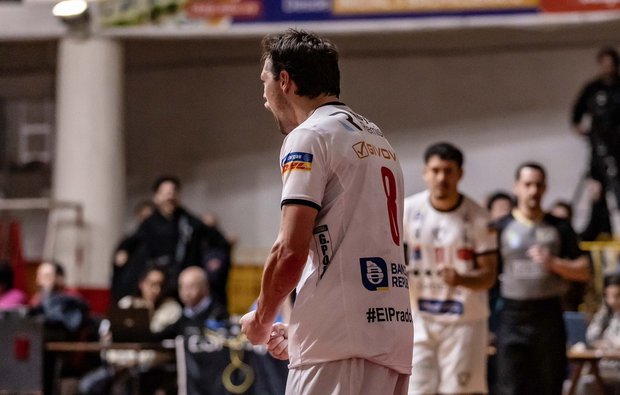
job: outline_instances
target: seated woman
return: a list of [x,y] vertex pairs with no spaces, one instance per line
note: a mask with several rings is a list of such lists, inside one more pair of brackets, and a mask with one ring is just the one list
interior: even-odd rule
[[[170,359],[170,354],[153,350],[128,350],[110,349],[103,356],[107,366],[99,369],[84,377],[80,384],[80,393],[85,394],[131,393],[129,382],[131,378],[139,380],[140,394],[152,394],[158,389],[165,388],[169,381],[165,372],[158,367]],[[166,296],[165,284],[167,284],[166,271],[160,267],[155,265],[149,265],[140,276],[138,287],[140,295],[132,296],[127,296],[118,301],[118,307],[122,309],[135,308],[148,308],[150,315],[150,329],[155,335],[169,325],[177,321],[182,313],[181,306],[173,299]],[[164,389],[166,393],[173,391]]]
[[[600,310],[596,313],[587,329],[586,338],[589,346],[605,350],[614,349],[620,350],[620,273],[615,273],[604,277],[604,302]],[[608,388],[608,393],[620,393],[620,361],[615,360],[601,359],[599,366],[600,375],[607,384]]]
[[150,328],[151,332],[156,333],[160,332],[169,325],[175,322],[181,317],[182,309],[180,305],[172,298],[166,296],[165,284],[167,284],[166,271],[162,268],[155,265],[151,265],[146,268],[139,278],[139,296],[127,296],[120,299],[117,306],[122,309],[133,308],[147,308],[150,313]]

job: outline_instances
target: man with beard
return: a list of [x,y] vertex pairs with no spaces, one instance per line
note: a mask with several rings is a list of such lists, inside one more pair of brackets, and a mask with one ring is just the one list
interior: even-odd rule
[[486,210],[458,191],[458,184],[463,175],[463,153],[450,143],[437,143],[427,148],[424,157],[425,162],[424,177],[428,190],[409,197],[405,201],[404,220],[404,238],[409,254],[408,267],[412,309],[416,318],[414,324],[413,370],[408,394],[470,394],[487,392],[486,367],[488,336],[487,319],[489,315],[488,296],[487,290],[495,283],[497,254],[495,233],[489,227],[490,219]]
[[143,243],[145,247],[147,258],[167,271],[170,288],[176,291],[179,273],[187,267],[195,265],[201,267],[204,253],[209,249],[219,249],[228,255],[230,251],[230,247],[224,236],[214,227],[208,226],[181,206],[179,202],[179,196],[181,185],[179,179],[173,176],[166,175],[158,178],[153,185],[153,199],[156,209],[151,216],[144,220],[137,230],[136,237],[139,243]]
[[[302,395],[406,394],[411,367],[412,325],[402,244],[403,179],[401,167],[394,151],[377,126],[338,101],[340,76],[337,50],[331,42],[305,31],[289,30],[284,33],[266,37],[263,41],[263,69],[261,74],[264,90],[265,107],[272,112],[282,133],[286,136],[280,153],[280,170],[283,182],[280,231],[266,262],[256,310],[242,317],[242,330],[253,344],[267,344],[273,356],[290,360],[286,394]],[[272,325],[280,306],[297,285],[297,294],[289,326]]]
[[588,260],[580,250],[576,236],[569,223],[543,212],[541,202],[546,189],[546,174],[542,166],[529,161],[519,166],[515,174],[514,193],[517,199],[517,206],[510,215],[499,221],[498,239],[503,269],[500,275],[500,294],[504,301],[503,308],[500,312],[497,339],[497,359],[498,363],[497,394],[504,395],[540,394],[561,395],[566,369],[566,338],[562,310],[561,297],[567,290],[569,281],[587,281],[590,275]]

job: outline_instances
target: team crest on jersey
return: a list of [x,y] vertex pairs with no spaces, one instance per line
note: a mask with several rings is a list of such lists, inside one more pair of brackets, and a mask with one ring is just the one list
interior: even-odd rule
[[521,238],[517,232],[510,230],[506,232],[506,236],[505,236],[509,246],[514,249],[519,248],[519,247],[521,243]]
[[384,291],[388,289],[389,285],[389,276],[386,262],[382,258],[376,257],[370,258],[360,258],[360,267],[363,286],[370,291]]
[[281,166],[282,170],[282,174],[295,170],[310,171],[312,167],[313,154],[302,152],[291,152],[285,156],[282,160]]

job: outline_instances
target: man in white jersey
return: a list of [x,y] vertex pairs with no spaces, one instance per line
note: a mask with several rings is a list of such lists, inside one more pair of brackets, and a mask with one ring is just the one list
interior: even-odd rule
[[486,365],[488,302],[487,290],[495,283],[497,258],[496,237],[489,227],[489,218],[486,210],[458,191],[458,184],[462,177],[463,154],[459,149],[448,143],[437,143],[426,149],[424,179],[429,189],[405,199],[404,224],[404,235],[408,253],[408,267],[412,309],[414,313],[414,330],[413,369],[408,394],[466,394],[487,392]]
[[[253,344],[268,344],[272,354],[290,360],[286,393],[298,395],[361,394],[406,394],[411,365],[412,325],[402,241],[403,177],[396,154],[377,126],[338,101],[339,89],[338,53],[333,44],[313,34],[289,29],[286,33],[266,37],[263,41],[263,69],[261,74],[266,108],[272,112],[285,138],[280,155],[280,167],[283,183],[280,232],[266,262],[256,311],[242,317],[242,330]],[[297,295],[288,328],[272,324],[279,306],[296,286]]]

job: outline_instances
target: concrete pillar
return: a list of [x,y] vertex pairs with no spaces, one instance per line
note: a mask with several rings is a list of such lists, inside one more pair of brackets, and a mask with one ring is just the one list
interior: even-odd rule
[[53,180],[53,198],[62,201],[69,201],[82,204],[85,226],[79,231],[75,223],[75,213],[70,210],[56,210],[50,228],[56,231],[53,246],[53,257],[64,263],[67,268],[69,284],[87,287],[108,288],[111,274],[111,260],[113,249],[122,235],[125,204],[125,171],[124,142],[122,133],[123,97],[123,53],[121,43],[108,38],[76,37],[69,36],[60,40],[58,52],[57,87],[57,133]]

